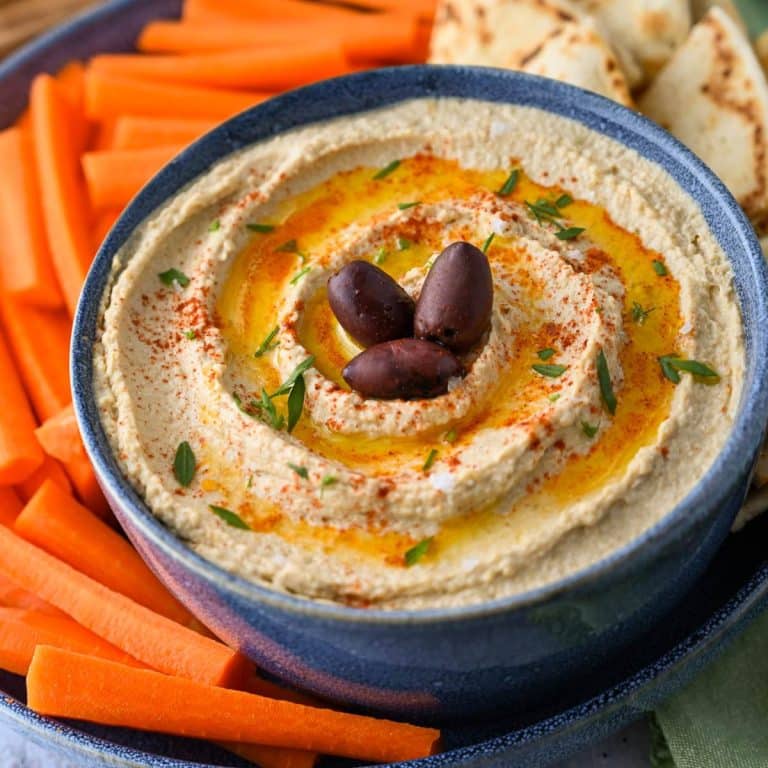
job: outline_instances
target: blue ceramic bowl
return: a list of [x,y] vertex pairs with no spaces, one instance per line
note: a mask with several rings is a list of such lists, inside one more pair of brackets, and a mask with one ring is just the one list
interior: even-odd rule
[[[593,669],[622,653],[634,639],[680,602],[719,548],[744,497],[768,417],[768,273],[752,229],[736,202],[717,178],[694,155],[652,122],[606,99],[560,83],[505,71],[479,68],[414,66],[372,71],[324,82],[285,94],[236,117],[186,150],[149,183],[123,214],[99,252],[87,280],[75,320],[72,355],[74,401],[85,444],[113,510],[140,553],[175,594],[222,638],[247,653],[265,670],[286,681],[347,705],[425,720],[540,707],[588,680]],[[98,312],[115,253],[141,221],[186,184],[229,153],[295,127],[422,97],[461,97],[530,106],[568,117],[616,140],[665,168],[687,194],[698,202],[712,232],[731,261],[745,329],[747,367],[742,398],[733,431],[713,466],[684,500],[644,535],[600,562],[560,582],[515,597],[464,608],[403,612],[365,611],[311,602],[248,583],[197,556],[156,520],[118,469],[101,425],[93,393],[92,347],[99,334]]]

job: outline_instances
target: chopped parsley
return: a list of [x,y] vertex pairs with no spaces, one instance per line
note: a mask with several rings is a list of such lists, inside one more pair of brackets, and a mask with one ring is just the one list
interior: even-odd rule
[[581,227],[567,227],[561,222],[562,216],[561,209],[566,207],[573,202],[572,198],[567,194],[563,194],[554,202],[541,197],[534,203],[525,200],[526,206],[539,225],[546,223],[553,225],[556,229],[555,236],[562,240],[570,240],[575,238],[586,230]]
[[299,253],[298,244],[296,239],[291,239],[278,246],[275,250],[275,252],[287,253],[291,253],[295,254]]
[[518,169],[514,169],[508,177],[497,193],[500,196],[505,197],[511,194],[517,186],[519,180],[520,172]]
[[438,455],[437,449],[433,448],[429,452],[429,453],[424,463],[422,468],[425,472],[429,471],[432,467]]
[[613,389],[610,373],[604,351],[601,348],[596,359],[596,365],[602,400],[609,413],[614,414],[617,406],[617,401]]
[[396,170],[402,162],[398,159],[392,161],[384,167],[374,174],[373,179],[378,180],[382,179],[386,177]]
[[287,430],[290,434],[298,422],[302,414],[306,388],[305,382],[303,374],[299,374],[289,392],[287,402],[288,417],[287,424]]
[[191,447],[187,441],[183,441],[178,445],[175,456],[173,466],[174,474],[179,484],[184,487],[188,487],[194,478],[196,470],[196,457]]
[[274,231],[275,227],[274,225],[259,223],[247,223],[245,227],[251,231],[263,234],[266,234]]
[[583,433],[590,439],[594,437],[597,433],[599,429],[599,425],[593,425],[585,421],[581,421],[581,425]]
[[674,355],[666,355],[658,358],[663,373],[666,378],[676,384],[681,382],[680,372],[685,372],[706,379],[717,381],[720,377],[718,373],[705,364],[695,360],[687,360]]
[[305,266],[291,278],[290,283],[291,285],[295,285],[301,278],[309,272],[313,268],[310,266]]
[[421,201],[414,201],[408,202],[398,203],[398,210],[406,210],[413,207],[420,205]]
[[545,377],[554,378],[558,378],[567,370],[567,366],[555,364],[534,364],[532,367],[534,371]]
[[246,530],[251,530],[250,526],[239,516],[237,514],[226,508],[211,504],[208,508],[224,521],[224,522],[233,527]]
[[292,463],[288,463],[287,466],[291,469],[300,477],[305,480],[309,479],[309,475],[308,471],[306,467],[297,465]]
[[218,231],[221,227],[221,225],[220,220],[216,219],[209,225],[209,232],[214,232]]
[[565,193],[555,201],[556,208],[560,209],[568,206],[573,203],[573,198],[569,194]]
[[281,430],[285,424],[285,419],[283,415],[278,414],[274,403],[264,388],[262,388],[260,401],[253,401],[252,406],[258,410],[261,420],[277,430]]
[[668,271],[665,264],[659,260],[653,260],[652,265],[654,270],[657,275],[663,277],[668,275]]
[[338,478],[332,475],[325,475],[321,480],[320,487],[321,485],[321,494],[324,489],[337,483],[338,482]]
[[651,307],[646,309],[638,302],[633,302],[631,313],[632,321],[639,325],[643,325],[649,315],[655,310],[655,307]]
[[423,540],[405,552],[404,559],[406,566],[410,567],[416,564],[428,552],[433,541],[432,536]]
[[313,365],[315,359],[313,355],[310,356],[297,365],[297,366],[286,380],[271,396],[273,398],[280,395],[289,394],[297,379]]
[[411,242],[407,239],[402,237],[398,237],[397,242],[398,250],[403,251],[409,249],[411,246]]
[[584,232],[586,228],[578,227],[569,227],[561,229],[555,233],[556,237],[561,240],[570,240],[574,239]]
[[554,393],[550,395],[549,394],[548,399],[552,402],[556,402],[561,397],[561,393]]
[[279,326],[275,326],[261,343],[258,349],[254,353],[254,357],[257,358],[261,357],[268,352],[275,348],[279,345],[279,341],[272,343],[279,330]]
[[555,350],[552,348],[546,348],[538,350],[537,355],[541,361],[545,361],[549,360],[555,353]]
[[491,233],[486,239],[481,249],[484,254],[486,254],[495,237],[495,233]]
[[387,252],[385,248],[381,247],[376,253],[373,258],[373,263],[377,265],[381,264],[385,261],[387,256]]
[[177,269],[173,268],[158,274],[161,281],[168,286],[172,285],[174,282],[183,288],[189,285],[190,280],[184,273]]
[[192,329],[191,329],[184,332],[185,337],[190,340],[193,340],[197,338],[197,334],[196,330]]
[[444,436],[444,440],[449,443],[454,443],[458,439],[458,435],[455,428],[451,428],[448,432],[446,432]]

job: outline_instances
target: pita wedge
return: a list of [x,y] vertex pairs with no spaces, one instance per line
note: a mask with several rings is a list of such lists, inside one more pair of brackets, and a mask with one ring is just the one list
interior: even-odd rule
[[596,92],[627,105],[632,104],[627,82],[615,56],[597,31],[591,19],[566,0],[441,0],[438,5],[431,43],[431,62],[471,64],[509,68],[553,78]]
[[692,21],[696,23],[702,19],[712,7],[721,7],[747,34],[747,26],[736,4],[731,0],[690,0]]
[[689,0],[573,0],[575,6],[594,17],[598,30],[617,55],[631,87],[640,86],[652,78],[671,57],[676,49],[685,41],[691,26],[691,15]]
[[702,158],[723,180],[757,226],[768,223],[768,89],[765,76],[747,37],[726,12],[719,8],[712,8],[694,28],[685,44],[681,47],[640,99],[640,110],[668,129]]

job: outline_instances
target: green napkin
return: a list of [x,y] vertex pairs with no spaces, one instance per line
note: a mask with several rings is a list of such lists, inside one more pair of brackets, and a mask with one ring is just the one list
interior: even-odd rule
[[768,764],[768,612],[766,612],[729,646],[726,652],[694,679],[685,689],[663,704],[655,713],[651,728],[653,737],[652,764],[655,768],[766,768]]

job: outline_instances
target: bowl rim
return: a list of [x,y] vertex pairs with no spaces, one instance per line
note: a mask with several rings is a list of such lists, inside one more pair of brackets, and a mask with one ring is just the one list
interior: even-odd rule
[[[713,501],[722,502],[734,478],[749,477],[768,422],[768,269],[751,223],[724,184],[697,156],[665,130],[642,115],[597,94],[546,78],[496,68],[446,65],[413,65],[370,70],[319,82],[279,95],[231,118],[187,148],[155,176],[127,206],[101,246],[87,275],[74,320],[70,359],[73,402],[84,445],[106,494],[119,503],[118,517],[125,515],[134,536],[136,532],[187,572],[239,597],[295,614],[348,624],[403,625],[460,622],[523,609],[589,586],[609,574],[630,567],[660,543],[684,533],[708,514]],[[412,610],[360,609],[286,593],[247,580],[201,557],[168,530],[152,513],[116,465],[99,417],[93,390],[93,343],[98,337],[98,312],[116,253],[143,220],[214,163],[245,146],[319,121],[363,113],[413,98],[463,98],[532,107],[573,120],[632,149],[663,168],[687,195],[699,203],[709,229],[729,259],[736,287],[743,282],[745,292],[737,291],[748,355],[740,403],[726,442],[704,475],[675,507],[640,535],[603,558],[556,581],[518,594],[464,606]],[[709,213],[696,191],[714,208]],[[338,106],[352,101],[351,109]],[[753,283],[753,297],[746,288]]]

